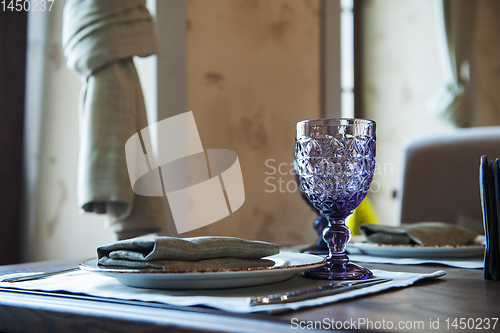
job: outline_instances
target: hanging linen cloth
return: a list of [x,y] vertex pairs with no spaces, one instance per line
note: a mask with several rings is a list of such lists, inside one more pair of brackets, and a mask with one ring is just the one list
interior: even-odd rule
[[474,125],[474,113],[471,94],[472,86],[470,71],[472,52],[474,42],[475,18],[477,2],[466,0],[442,0],[436,2],[438,9],[438,45],[445,78],[442,87],[429,101],[429,108],[431,112],[450,120],[456,127],[469,127]]
[[139,79],[132,58],[134,56],[148,56],[157,52],[158,47],[152,19],[145,5],[146,0],[67,0],[63,16],[63,49],[68,67],[78,73],[84,84],[81,93],[79,116],[80,139],[78,173],[78,206],[86,212],[108,215],[110,228],[117,233],[119,238],[127,238],[162,230],[166,224],[161,198],[138,196],[132,190],[128,174],[125,156],[125,143],[134,134],[148,125],[144,101]]

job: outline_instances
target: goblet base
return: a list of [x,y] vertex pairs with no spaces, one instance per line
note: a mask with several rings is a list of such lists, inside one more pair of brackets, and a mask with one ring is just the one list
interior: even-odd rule
[[307,278],[317,279],[332,280],[349,280],[366,279],[372,277],[373,275],[371,271],[365,268],[350,262],[345,264],[327,264],[310,270],[303,273],[303,276]]

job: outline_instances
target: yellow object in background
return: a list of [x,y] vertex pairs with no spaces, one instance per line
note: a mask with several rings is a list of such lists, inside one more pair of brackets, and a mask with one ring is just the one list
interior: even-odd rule
[[351,229],[352,235],[356,236],[357,235],[361,235],[360,231],[359,226],[364,223],[376,224],[380,224],[374,208],[369,199],[365,198],[361,203],[354,211],[346,220],[346,225]]

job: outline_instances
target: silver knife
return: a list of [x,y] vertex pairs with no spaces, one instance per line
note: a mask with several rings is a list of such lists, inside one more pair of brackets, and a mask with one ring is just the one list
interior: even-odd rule
[[62,270],[48,272],[32,273],[30,272],[26,273],[14,274],[17,276],[2,279],[0,282],[19,282],[40,279],[60,274],[68,272],[80,270],[78,269],[80,268],[77,267],[73,268]]
[[393,279],[370,279],[368,280],[349,281],[338,283],[333,283],[315,288],[309,289],[299,290],[278,294],[255,297],[250,300],[250,306],[275,304],[279,304],[292,302],[332,295],[366,287],[391,281]]

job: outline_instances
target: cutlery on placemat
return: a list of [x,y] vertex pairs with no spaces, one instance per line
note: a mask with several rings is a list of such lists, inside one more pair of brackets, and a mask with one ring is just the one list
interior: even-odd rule
[[32,273],[18,273],[23,275],[19,276],[18,274],[17,276],[3,279],[0,282],[18,282],[27,281],[45,278],[47,277],[56,275],[68,272],[79,270],[78,266],[77,268],[72,268],[64,270],[54,271],[50,272]]
[[280,304],[310,299],[337,294],[378,284],[392,281],[392,279],[368,279],[370,280],[347,281],[339,283],[333,283],[315,288],[299,290],[278,294],[269,295],[256,297],[251,299],[250,304],[251,306],[275,304]]

